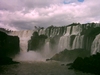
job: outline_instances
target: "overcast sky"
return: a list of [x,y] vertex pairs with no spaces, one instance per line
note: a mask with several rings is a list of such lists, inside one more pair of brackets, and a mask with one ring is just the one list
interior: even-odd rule
[[0,27],[1,27],[14,30],[19,30],[30,29],[34,29],[34,26],[42,26],[46,27],[51,25],[58,26],[62,26],[70,24],[74,22],[86,23],[89,22],[99,22],[100,20],[100,0],[0,0]]

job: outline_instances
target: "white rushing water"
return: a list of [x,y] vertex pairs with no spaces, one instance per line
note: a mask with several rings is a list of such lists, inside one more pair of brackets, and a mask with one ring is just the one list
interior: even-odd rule
[[28,42],[31,38],[31,37],[34,32],[33,30],[26,30],[22,31],[14,31],[8,34],[14,36],[18,36],[20,40],[20,53],[16,55],[14,59],[12,60],[21,61],[43,61],[44,59],[42,58],[44,58],[40,52],[31,51],[27,51],[28,47]]
[[34,31],[32,30],[25,30],[21,31],[13,31],[10,33],[8,34],[14,36],[18,36],[20,40],[20,51],[25,52],[27,52],[28,46],[28,42],[31,38],[32,35]]
[[71,48],[70,44],[71,38],[71,36],[62,36],[60,39],[58,48],[60,51],[59,52],[62,50],[66,49],[70,50]]
[[94,40],[92,44],[91,50],[91,54],[97,54],[95,53],[100,52],[100,34],[98,34]]
[[31,37],[34,32],[33,30],[26,30],[22,31],[14,31],[9,34],[10,35],[14,36],[18,36],[20,40],[20,53],[16,55],[14,59],[12,60],[21,61],[37,61],[42,60],[40,61],[44,60],[41,58],[43,58],[41,54],[37,52],[33,51],[28,51],[30,52],[27,51],[28,47],[28,42],[31,38]]
[[[40,51],[32,51],[34,50],[27,51],[28,47],[28,42],[31,38],[31,37],[34,32],[33,30],[27,30],[23,31],[14,31],[8,34],[14,36],[18,36],[20,40],[20,53],[15,56],[14,60],[21,61],[45,61],[45,59],[50,57],[53,53],[51,53],[51,51],[49,47],[49,42],[46,42],[44,48],[44,50]],[[39,34],[44,34],[44,30],[39,32],[41,33]]]
[[[71,30],[71,26],[69,26],[68,28],[67,26],[67,30],[65,34],[65,36],[64,34],[61,38],[60,36],[59,44],[59,48],[58,49],[62,50],[66,49],[70,50],[74,49],[83,48],[83,43],[84,35],[80,35],[81,30],[82,31],[80,26],[73,26],[72,28],[72,32]],[[75,36],[74,40],[72,41],[72,37]],[[72,43],[72,46],[71,44]]]
[[79,36],[81,35],[77,36],[76,36],[73,42],[72,50],[73,49],[83,49],[83,46],[84,42],[83,44],[84,36],[85,35]]

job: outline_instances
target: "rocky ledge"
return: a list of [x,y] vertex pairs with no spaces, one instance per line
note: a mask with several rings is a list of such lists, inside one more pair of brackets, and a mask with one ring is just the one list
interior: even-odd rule
[[0,57],[0,65],[7,65],[14,64],[18,64],[20,62],[13,61],[12,58],[8,57]]
[[[77,57],[75,61],[71,64],[70,65],[69,69],[79,70],[80,71],[88,73],[92,73],[98,75],[100,75],[100,70],[99,72],[100,68],[100,53],[98,53],[89,57],[81,58],[83,57]],[[68,64],[68,66],[69,66],[69,65]]]

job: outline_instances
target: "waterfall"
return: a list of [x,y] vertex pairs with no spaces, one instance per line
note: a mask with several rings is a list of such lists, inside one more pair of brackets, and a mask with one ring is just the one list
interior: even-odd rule
[[50,42],[48,42],[50,41],[46,42],[44,48],[43,53],[46,58],[48,56],[49,57],[51,53],[50,54],[51,51],[50,46]]
[[[40,34],[37,36],[44,35],[48,37],[45,41],[45,38],[43,42],[44,43],[46,44],[43,44],[43,48],[44,46],[43,50],[35,50],[27,52],[28,46],[28,42],[31,38],[31,37],[34,32],[33,30],[16,31],[13,31],[9,33],[9,35],[18,36],[20,40],[20,51],[22,52],[26,52],[25,56],[26,55],[28,54],[26,53],[30,53],[27,55],[31,54],[32,56],[32,52],[35,56],[37,53],[37,58],[38,56],[46,58],[62,51],[65,49],[69,50],[80,49],[85,49],[90,50],[90,46],[91,48],[91,54],[95,54],[96,52],[100,52],[100,34],[96,35],[98,36],[93,35],[93,39],[92,36],[89,35],[94,28],[99,27],[100,27],[100,24],[81,24],[83,25],[79,24],[75,24],[75,25],[64,26],[60,27],[56,27],[52,26],[45,29],[43,28],[38,30],[37,32],[39,32],[36,34]],[[32,45],[34,44],[31,44],[32,48],[33,47]],[[54,46],[53,45],[55,44],[58,44]],[[39,40],[42,40],[40,38],[39,38]],[[53,47],[51,48],[50,48],[52,45]],[[39,44],[41,43],[36,43]],[[89,34],[88,32],[89,30]],[[39,41],[37,41],[39,42],[41,41]],[[51,42],[52,40],[52,44]],[[51,49],[53,48],[53,50]],[[22,55],[24,55],[23,53]],[[55,47],[57,48],[54,48]]]
[[16,55],[13,59],[13,60],[18,61],[26,61],[30,62],[37,61],[44,61],[46,58],[40,53],[42,52],[32,51],[27,51],[28,47],[28,42],[31,38],[31,37],[34,32],[33,30],[25,30],[23,31],[14,31],[9,33],[8,35],[17,36],[19,37],[20,41],[20,53]]
[[59,43],[58,49],[61,50],[67,49],[70,50],[74,49],[83,48],[83,41],[84,35],[81,36],[80,34],[82,30],[80,25],[75,25],[77,26],[68,26],[67,29],[66,33],[60,38]]
[[8,35],[17,36],[19,37],[20,41],[20,51],[25,52],[27,52],[28,46],[28,42],[30,39],[34,31],[32,30],[25,30],[23,31],[13,31],[8,34]]
[[82,30],[81,25],[77,25],[72,27],[72,31],[71,35],[76,35],[80,34]]
[[70,34],[71,30],[71,26],[68,27],[64,29],[64,34],[63,32],[64,35],[60,37],[60,38],[58,46],[58,52],[62,51],[62,50],[66,49],[70,50],[71,48],[70,44],[71,42],[71,35]]
[[45,29],[40,29],[38,33],[40,34],[38,35],[40,35],[44,34],[45,36]]
[[61,50],[67,49],[70,50],[71,48],[70,44],[71,38],[71,36],[64,36],[60,38],[59,43],[58,49]]
[[97,54],[95,53],[100,52],[100,34],[98,34],[94,40],[91,47],[91,54]]
[[[44,48],[41,52],[41,50],[33,51],[34,50],[30,51],[27,51],[28,47],[28,42],[31,38],[31,37],[34,32],[33,30],[26,30],[22,31],[14,31],[9,33],[8,35],[17,36],[19,37],[20,41],[20,53],[15,56],[14,60],[19,61],[46,61],[44,60],[50,57],[54,54],[51,50],[50,47],[50,41],[48,38],[47,41],[46,40]],[[45,34],[45,30],[44,29],[40,31],[37,33],[40,35]]]
[[65,36],[70,35],[71,30],[71,26],[67,27],[66,31],[67,30],[65,34]]
[[82,35],[77,35],[79,36],[76,36],[73,42],[72,50],[73,49],[83,49],[83,46],[84,42],[83,44],[84,39],[84,35],[80,36]]
[[67,36],[62,36],[59,41],[59,44],[58,49],[61,50],[67,49],[70,50],[77,49],[81,49],[85,46],[83,46],[84,42],[83,43],[84,39],[84,35],[80,36],[82,35],[76,35],[78,36],[74,35],[69,35]]

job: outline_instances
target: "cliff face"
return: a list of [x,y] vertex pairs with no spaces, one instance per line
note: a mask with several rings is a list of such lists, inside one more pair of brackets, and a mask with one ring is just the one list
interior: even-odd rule
[[41,50],[43,47],[45,43],[45,39],[48,37],[45,35],[38,35],[38,32],[34,32],[32,38],[31,36],[31,40],[28,41],[28,50]]
[[19,46],[19,38],[16,36],[10,36],[5,33],[0,31],[0,56],[12,56],[18,53],[20,49]]

